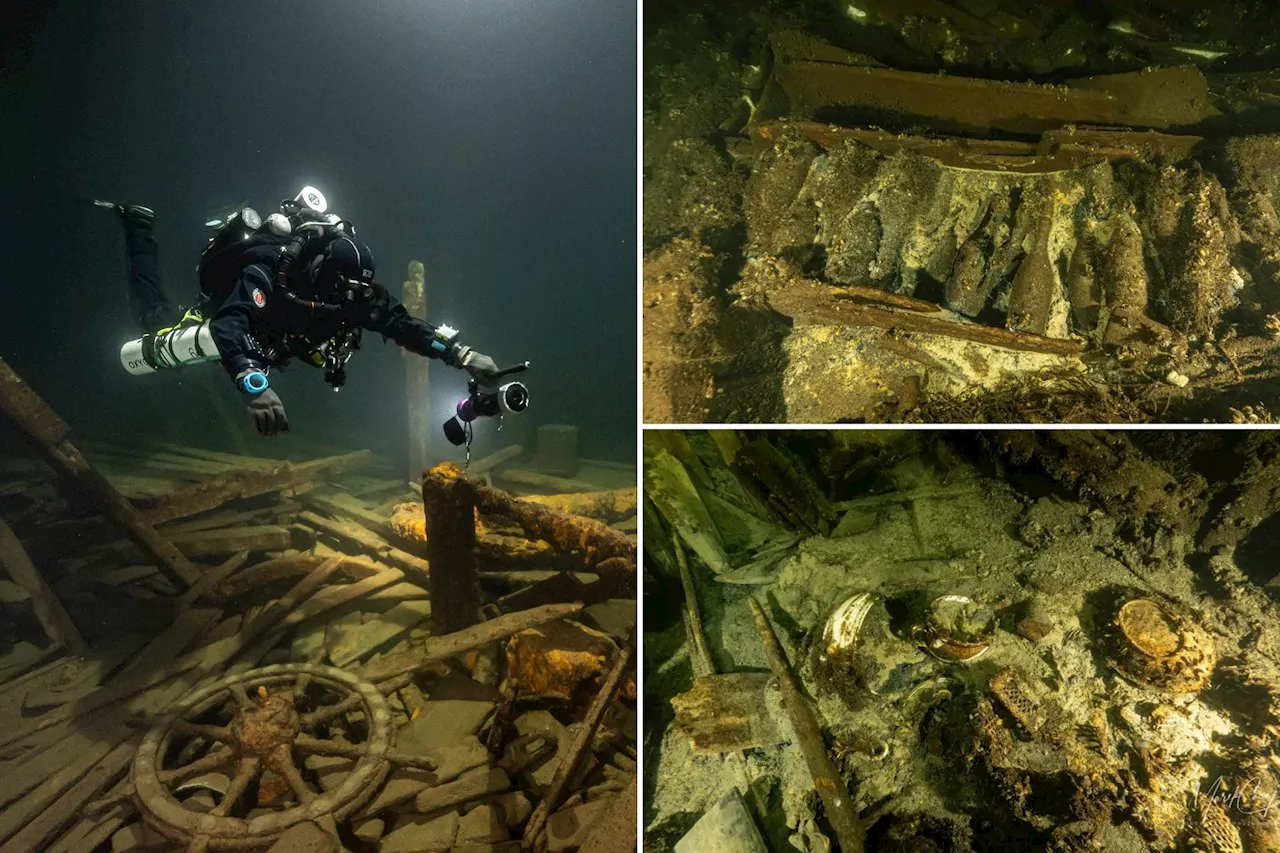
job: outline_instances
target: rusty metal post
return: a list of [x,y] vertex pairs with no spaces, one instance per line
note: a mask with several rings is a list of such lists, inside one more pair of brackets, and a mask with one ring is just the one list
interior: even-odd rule
[[423,477],[423,492],[429,573],[428,588],[431,604],[431,635],[436,636],[452,633],[474,625],[479,621],[479,594],[474,550],[476,546],[475,516],[476,508],[475,488],[458,465],[448,461],[432,468]]
[[[406,401],[408,414],[409,462],[409,480],[414,483],[425,474],[429,458],[429,437],[431,428],[428,362],[426,358],[404,350],[406,381]],[[420,261],[409,261],[408,279],[404,283],[402,303],[410,315],[419,319],[425,319],[426,311],[424,264]]]

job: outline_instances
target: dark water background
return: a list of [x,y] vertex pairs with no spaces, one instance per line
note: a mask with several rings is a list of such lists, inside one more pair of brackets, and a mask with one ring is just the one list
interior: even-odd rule
[[[576,0],[318,3],[54,2],[0,13],[4,44],[0,74],[0,202],[6,247],[0,315],[0,353],[82,434],[133,434],[233,448],[236,443],[211,401],[222,394],[250,447],[260,447],[230,383],[217,365],[145,377],[130,377],[118,366],[117,347],[138,332],[128,306],[122,234],[111,214],[69,200],[76,193],[155,208],[164,281],[173,302],[190,302],[209,209],[245,200],[265,216],[305,184],[317,185],[376,253],[379,279],[399,296],[410,258],[425,261],[429,320],[459,327],[463,339],[503,364],[529,359],[533,405],[520,424],[509,418],[506,427],[529,438],[540,423],[576,423],[583,455],[630,460],[635,455],[636,11],[634,4]],[[276,380],[294,429],[281,443],[313,441],[374,450],[405,459],[405,400],[400,348],[368,333],[340,395],[328,390],[319,372],[297,364]],[[465,375],[436,363],[431,367],[433,423],[443,421],[465,389]],[[490,423],[477,429],[477,453],[494,444]],[[439,456],[454,453],[439,437],[431,449]]]

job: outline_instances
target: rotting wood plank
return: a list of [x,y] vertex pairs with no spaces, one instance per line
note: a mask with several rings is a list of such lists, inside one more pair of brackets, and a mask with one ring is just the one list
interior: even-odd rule
[[252,497],[273,491],[297,489],[323,477],[332,476],[365,467],[373,461],[372,450],[362,450],[351,453],[314,460],[298,464],[283,462],[270,469],[241,471],[218,476],[174,490],[172,494],[155,500],[145,512],[146,519],[154,525],[211,510],[231,501]]
[[58,598],[33,564],[18,538],[7,524],[0,520],[0,567],[5,570],[13,581],[30,595],[36,617],[52,642],[60,644],[75,656],[82,656],[87,648],[83,638]]
[[218,566],[204,573],[200,580],[180,596],[177,608],[182,609],[189,607],[237,570],[243,566],[249,557],[249,551],[241,550],[228,558]]
[[431,601],[437,605],[431,610],[431,632],[435,635],[449,634],[473,625],[479,620],[480,600],[474,549],[476,544],[476,506],[474,486],[456,463],[446,462],[432,468],[423,475],[423,491],[426,529],[429,533],[426,544],[428,563],[437,567],[427,575]]
[[353,522],[367,528],[383,538],[390,538],[394,532],[389,518],[378,514],[366,508],[359,500],[344,494],[317,494],[313,492],[303,496],[301,501],[307,508],[332,517]]
[[58,834],[75,821],[87,803],[126,774],[136,748],[134,743],[121,743],[91,768],[55,802],[36,817],[25,824],[4,846],[0,846],[0,853],[30,853],[41,849]]
[[124,529],[131,539],[159,561],[158,565],[178,590],[183,590],[198,579],[199,573],[186,557],[156,531],[150,522],[139,513],[84,457],[68,438],[69,428],[57,415],[9,366],[4,360],[0,358],[0,409],[27,435],[33,440],[49,464],[64,475],[68,483],[89,497],[107,517]]
[[382,683],[420,670],[488,643],[508,637],[520,631],[550,622],[575,616],[583,609],[579,604],[553,604],[500,616],[449,635],[428,638],[424,641],[411,644],[410,648],[389,653],[363,669],[362,677],[375,683]]
[[[321,564],[333,554],[297,554],[283,556],[260,563],[246,569],[214,587],[213,594],[222,599],[233,598],[268,584],[306,574]],[[368,558],[344,556],[342,572],[357,580],[379,572],[381,567]]]
[[375,574],[349,584],[331,584],[315,593],[281,621],[281,628],[290,628],[310,619],[317,617],[337,607],[403,580],[406,575],[400,569],[388,568]]
[[545,494],[562,494],[600,491],[599,485],[579,480],[559,477],[522,469],[507,467],[495,475],[498,480],[506,484],[541,490]]
[[232,554],[240,550],[257,551],[274,551],[289,549],[294,544],[294,537],[290,530],[274,525],[257,525],[246,527],[219,529],[195,532],[174,537],[173,542],[182,551],[192,557],[214,557]]
[[831,109],[864,113],[865,118],[882,124],[895,118],[905,124],[925,117],[935,129],[983,134],[996,130],[1035,135],[1071,124],[1093,124],[1162,129],[1195,125],[1220,113],[1209,100],[1207,78],[1196,68],[1169,68],[1084,78],[1054,85],[997,81],[947,75],[802,60],[778,63],[774,73],[798,117],[816,117]]
[[48,849],[47,853],[80,853],[95,850],[110,839],[114,833],[130,821],[136,812],[136,808],[130,800],[117,804],[101,815],[83,818],[78,823],[65,833]]
[[948,337],[1005,349],[1074,357],[1084,352],[1087,345],[1077,341],[1044,337],[962,321],[940,307],[935,315],[912,311],[897,311],[859,302],[857,296],[844,298],[840,288],[806,280],[796,280],[792,285],[769,294],[768,299],[772,309],[803,326],[868,327]]
[[242,526],[259,518],[270,517],[274,519],[281,515],[298,512],[302,507],[302,503],[295,501],[286,501],[277,504],[242,510],[230,509],[220,511],[187,520],[162,525],[159,529],[165,535],[173,537],[215,529],[231,528]]
[[128,740],[132,734],[131,730],[117,722],[101,730],[80,752],[33,788],[28,789],[16,802],[9,803],[0,813],[0,842],[10,842],[0,847],[0,853],[7,853],[11,850],[27,852],[35,847],[13,847],[10,840],[77,784],[91,769]]
[[414,578],[424,582],[429,578],[429,565],[427,561],[393,546],[381,537],[363,527],[322,517],[312,512],[306,511],[299,514],[299,521],[337,540],[345,545],[356,548],[367,553],[381,561],[406,571]]
[[467,473],[471,476],[477,477],[495,470],[521,457],[524,453],[524,447],[518,444],[514,444],[496,451],[470,464],[467,468]]

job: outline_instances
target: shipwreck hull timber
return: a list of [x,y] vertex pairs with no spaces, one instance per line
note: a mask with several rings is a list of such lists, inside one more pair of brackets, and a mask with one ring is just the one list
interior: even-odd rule
[[0,359],[0,409],[34,442],[50,465],[64,476],[68,484],[84,492],[106,516],[122,528],[135,543],[158,561],[159,568],[180,591],[199,579],[200,572],[175,546],[156,531],[151,520],[144,517],[98,472],[69,440],[70,428],[4,361]]

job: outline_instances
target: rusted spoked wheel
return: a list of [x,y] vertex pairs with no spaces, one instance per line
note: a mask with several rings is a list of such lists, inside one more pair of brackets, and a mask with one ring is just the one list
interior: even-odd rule
[[[390,707],[378,687],[335,668],[309,664],[288,664],[264,667],[227,678],[180,701],[147,733],[134,759],[132,773],[135,800],[146,823],[171,840],[188,845],[188,853],[210,850],[249,850],[269,847],[287,828],[304,821],[342,821],[369,801],[388,775],[393,731]],[[238,815],[249,811],[242,799],[267,770],[281,778],[292,791],[294,805],[249,819]],[[186,781],[214,772],[222,772],[231,780],[221,799],[208,814],[186,808],[173,794]],[[309,754],[355,758],[355,768],[331,791],[316,790],[303,775],[300,756]],[[318,734],[337,721],[359,733],[357,741],[329,739]]]

